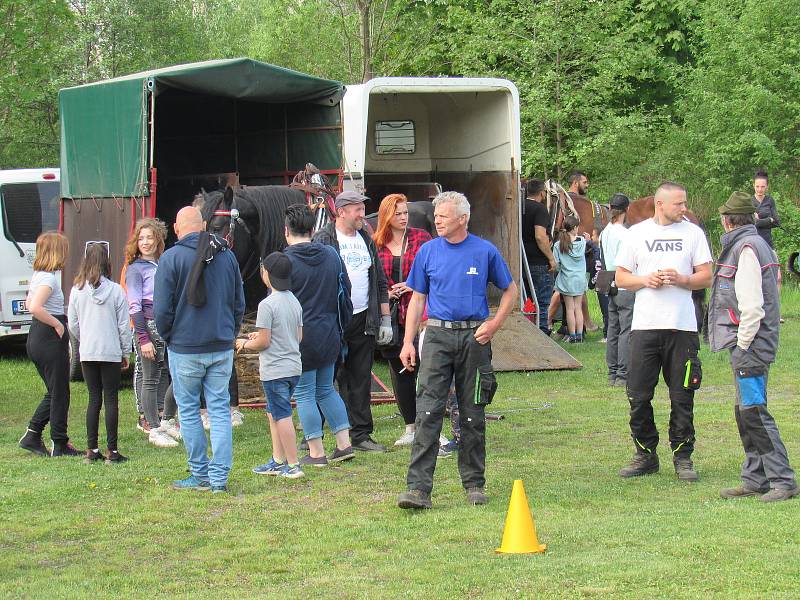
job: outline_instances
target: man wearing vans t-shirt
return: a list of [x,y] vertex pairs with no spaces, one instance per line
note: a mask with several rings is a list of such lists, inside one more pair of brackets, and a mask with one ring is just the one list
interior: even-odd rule
[[621,477],[632,477],[658,472],[659,464],[656,449],[659,439],[653,416],[652,400],[660,371],[668,387],[671,406],[669,437],[675,471],[681,481],[697,481],[698,477],[691,460],[695,439],[693,420],[694,389],[699,388],[698,331],[691,291],[710,287],[712,276],[710,250],[703,231],[683,218],[687,209],[686,189],[678,183],[664,182],[655,192],[655,217],[632,226],[616,260],[616,282],[619,287],[635,292],[627,383],[627,393],[630,404],[630,425],[636,453],[631,463],[620,471]]

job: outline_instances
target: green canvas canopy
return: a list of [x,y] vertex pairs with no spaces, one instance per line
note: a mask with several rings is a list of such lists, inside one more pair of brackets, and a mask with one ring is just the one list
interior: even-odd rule
[[[322,168],[336,168],[339,164],[341,137],[323,133],[326,126],[341,126],[338,105],[344,90],[343,84],[245,58],[236,58],[201,62],[157,69],[61,90],[59,94],[61,141],[62,196],[77,198],[148,195],[147,171],[150,145],[148,120],[150,95],[155,95],[155,120],[159,118],[158,97],[162,94],[181,92],[195,111],[204,104],[190,99],[226,99],[232,115],[225,123],[206,123],[218,117],[219,110],[198,115],[198,128],[211,128],[219,138],[227,136],[237,148],[244,134],[239,130],[240,113],[253,114],[256,103],[291,106],[301,104],[310,108],[290,113],[311,121],[321,131],[317,139],[309,139],[309,131],[300,131],[302,123],[294,123],[297,133],[292,136],[285,131],[293,126],[286,116],[287,108],[279,119],[273,114],[258,118],[262,121],[279,122],[284,131],[286,149],[281,156],[283,168],[293,167],[297,162],[292,149],[313,153],[304,157]],[[253,131],[245,143],[254,148]],[[274,128],[264,134],[275,135]],[[228,152],[238,158],[238,151]]]

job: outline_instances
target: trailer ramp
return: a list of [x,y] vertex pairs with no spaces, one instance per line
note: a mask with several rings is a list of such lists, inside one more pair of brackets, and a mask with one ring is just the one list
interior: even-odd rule
[[582,365],[554,340],[547,336],[521,313],[514,311],[506,320],[503,326],[495,335],[492,340],[492,363],[496,371],[528,371],[581,369]]

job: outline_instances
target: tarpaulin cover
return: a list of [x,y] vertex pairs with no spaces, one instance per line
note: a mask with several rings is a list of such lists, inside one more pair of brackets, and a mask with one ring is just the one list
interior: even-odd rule
[[[60,91],[62,195],[66,197],[101,197],[143,195],[148,193],[147,174],[148,142],[147,137],[147,90],[149,84],[156,94],[168,88],[176,88],[190,92],[257,102],[282,104],[311,103],[333,106],[339,103],[344,87],[340,82],[327,80],[246,58],[236,58],[180,65],[138,73]],[[158,100],[156,100],[156,118],[158,118]]]

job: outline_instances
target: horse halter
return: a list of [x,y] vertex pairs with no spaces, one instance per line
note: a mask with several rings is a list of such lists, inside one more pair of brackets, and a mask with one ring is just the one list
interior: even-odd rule
[[241,219],[239,211],[235,208],[231,208],[230,210],[216,210],[212,213],[212,217],[230,217],[228,232],[223,237],[227,243],[229,248],[232,250],[234,246],[234,238],[235,226],[238,224],[248,235],[252,237],[252,234],[243,219]]

